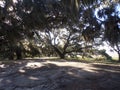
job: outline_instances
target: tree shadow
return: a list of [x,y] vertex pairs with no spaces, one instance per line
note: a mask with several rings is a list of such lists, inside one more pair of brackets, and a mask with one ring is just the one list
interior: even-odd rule
[[[90,66],[78,67],[70,66],[61,66],[54,63],[50,63],[46,61],[33,61],[29,60],[31,61],[27,61],[8,63],[7,64],[3,63],[0,64],[0,90],[119,90],[120,88],[120,72],[120,68],[119,66],[105,65],[94,64],[90,64]],[[58,62],[61,63],[65,63],[65,61],[63,62]],[[88,69],[85,68],[88,67]],[[36,64],[33,64],[34,63]],[[82,63],[81,64],[82,66]],[[90,70],[89,68],[90,67]]]

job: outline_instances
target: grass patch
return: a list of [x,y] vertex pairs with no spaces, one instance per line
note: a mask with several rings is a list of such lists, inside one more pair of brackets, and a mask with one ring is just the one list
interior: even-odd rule
[[86,57],[84,58],[66,58],[67,61],[74,61],[88,63],[98,63],[111,64],[120,64],[120,61],[119,63],[117,59],[112,59],[98,58],[90,58]]
[[61,59],[58,57],[40,57],[42,58],[36,57],[38,58],[28,58],[20,60],[0,60],[0,65],[2,63],[6,64],[10,64],[18,62],[30,61],[34,60],[33,61],[41,60],[42,61],[48,61],[46,60],[53,61],[66,62],[72,62],[70,61],[75,62],[89,63],[98,63],[111,64],[120,64],[120,62],[117,61],[117,58],[111,60],[111,59],[97,58],[88,58],[90,57],[80,58],[76,57],[72,58],[68,58],[66,57],[65,59]]

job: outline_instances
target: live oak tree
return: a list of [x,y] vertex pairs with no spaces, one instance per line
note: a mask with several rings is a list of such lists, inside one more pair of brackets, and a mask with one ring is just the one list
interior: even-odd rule
[[2,7],[2,4],[0,7],[1,11],[0,16],[0,33],[1,31],[0,35],[1,45],[0,43],[1,48],[0,51],[2,56],[5,57],[7,56],[5,55],[7,55],[9,59],[13,59],[14,57],[14,53],[16,53],[17,57],[17,59],[21,58],[21,51],[19,46],[18,45],[19,42],[18,41],[22,39],[22,35],[23,36],[21,32],[22,32],[22,28],[20,26],[20,21],[17,19],[16,19],[14,10],[13,9],[11,6],[13,6],[13,3],[12,2],[8,0],[4,2],[5,1],[3,0],[4,3]]
[[[66,25],[67,22],[78,23],[79,21],[79,12],[82,4],[83,5],[93,4],[94,1],[97,1],[95,0],[90,1],[88,0],[70,0],[69,2],[66,0],[27,0],[14,0],[16,1],[10,0],[4,0],[0,2],[2,2],[2,4],[0,7],[1,13],[0,17],[1,25],[1,40],[7,43],[5,45],[4,47],[3,42],[1,44],[4,48],[2,51],[8,50],[6,52],[10,51],[9,52],[10,59],[13,59],[14,55],[15,52],[19,60],[20,56],[21,58],[21,53],[20,46],[18,46],[21,41],[27,38],[33,38],[34,35],[36,30],[40,31],[42,30],[43,32],[46,28],[50,28],[48,29],[51,30],[54,28],[62,27]],[[19,55],[18,52],[18,51],[19,51]],[[18,49],[20,50],[16,50]]]
[[118,59],[120,62],[120,15],[119,17],[120,13],[120,12],[117,8],[120,4],[119,3],[116,3],[112,4],[109,6],[100,10],[98,13],[98,14],[100,18],[104,18],[104,21],[103,19],[102,24],[105,26],[103,27],[104,33],[104,40],[106,40],[111,47],[118,53],[119,59]]
[[[97,32],[99,32],[100,26],[97,19],[96,18],[92,16],[94,12],[93,11],[100,6],[100,5],[102,1],[106,6],[107,4],[106,3],[108,0],[61,0],[1,0],[2,4],[0,6],[0,42],[0,46],[4,48],[1,48],[0,52],[2,52],[6,51],[6,52],[10,51],[9,56],[11,56],[10,59],[13,59],[14,55],[15,52],[18,58],[22,58],[21,55],[22,52],[21,47],[21,42],[25,40],[26,39],[32,40],[36,34],[37,33],[40,31],[40,32],[44,32],[48,34],[54,32],[51,30],[56,30],[62,28],[66,28],[66,31],[67,29],[69,33],[67,35],[66,40],[68,43],[66,43],[63,49],[62,53],[65,52],[66,52],[68,44],[71,42],[70,37],[75,36],[77,34],[81,36],[82,35],[83,35],[86,41],[90,41],[94,39],[94,37],[99,36]],[[55,48],[54,45],[51,45],[59,54],[61,52]],[[59,31],[57,34],[59,37],[59,33],[62,31]],[[73,40],[76,41],[78,43],[77,38]],[[78,48],[81,48],[79,45],[78,46]],[[61,55],[61,57],[63,57],[64,58],[65,57]],[[78,29],[79,29],[79,31],[75,30]],[[41,41],[41,37],[39,40]],[[48,44],[52,44],[54,43],[50,43]],[[75,45],[77,46],[76,42]],[[113,1],[118,1],[116,0],[115,0]],[[49,39],[50,41],[50,36]],[[46,31],[47,29],[47,33]]]
[[66,28],[61,28],[57,29],[47,30],[44,32],[39,32],[40,37],[44,39],[39,43],[44,43],[44,45],[46,44],[50,46],[48,47],[53,49],[55,53],[57,53],[60,58],[65,58],[66,54],[77,53],[77,52],[81,53],[82,51],[83,44],[85,43],[83,40],[83,38],[81,34],[80,35],[80,30],[75,30],[75,28],[69,28],[71,27]]

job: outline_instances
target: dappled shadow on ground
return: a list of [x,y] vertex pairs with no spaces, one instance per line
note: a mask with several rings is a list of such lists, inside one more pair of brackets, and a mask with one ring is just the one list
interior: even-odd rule
[[65,60],[61,60],[61,62],[45,60],[28,60],[30,61],[24,60],[26,61],[18,61],[7,63],[0,63],[0,90],[120,90],[120,71],[120,66],[116,65],[112,65],[94,64],[88,64],[77,62],[66,62]]

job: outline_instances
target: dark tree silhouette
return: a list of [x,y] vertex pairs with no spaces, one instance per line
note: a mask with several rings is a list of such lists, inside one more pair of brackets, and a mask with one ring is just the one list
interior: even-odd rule
[[100,18],[104,18],[103,22],[102,22],[104,26],[103,28],[104,30],[104,40],[106,40],[111,47],[118,53],[119,59],[118,59],[120,62],[120,27],[119,22],[120,24],[120,19],[119,14],[120,16],[120,10],[119,12],[116,8],[119,4],[120,6],[120,4],[116,3],[117,4],[112,4],[108,7],[104,8],[98,12],[98,14]]

